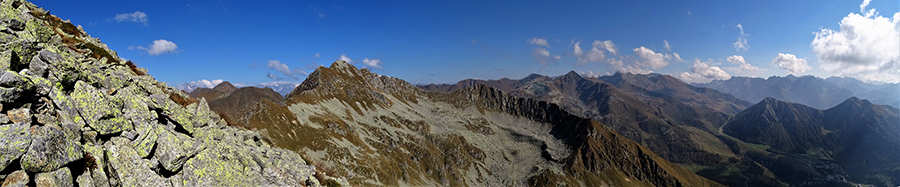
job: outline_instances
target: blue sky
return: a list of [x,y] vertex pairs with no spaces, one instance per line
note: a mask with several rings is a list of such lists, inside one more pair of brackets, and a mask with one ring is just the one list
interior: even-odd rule
[[622,71],[636,73],[652,72],[672,75],[689,82],[702,82],[734,76],[813,75],[821,77],[848,76],[868,81],[900,82],[900,43],[897,1],[874,0],[870,2],[837,0],[813,1],[529,1],[322,1],[271,1],[249,2],[224,0],[212,1],[53,1],[34,0],[35,4],[64,19],[68,19],[105,43],[121,57],[131,60],[148,69],[156,79],[175,85],[200,80],[225,80],[235,83],[252,84],[277,81],[300,82],[319,65],[327,65],[343,56],[351,59],[356,66],[368,68],[380,74],[401,78],[413,83],[453,83],[466,78],[497,79],[505,77],[519,79],[533,73],[555,76],[574,70],[584,75],[604,75]]

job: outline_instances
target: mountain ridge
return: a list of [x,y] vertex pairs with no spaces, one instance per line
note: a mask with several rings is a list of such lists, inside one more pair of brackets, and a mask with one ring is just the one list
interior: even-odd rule
[[[349,178],[353,185],[552,185],[561,184],[594,186],[603,184],[612,185],[619,184],[669,186],[678,185],[699,186],[718,185],[685,170],[657,156],[649,150],[609,130],[598,122],[569,114],[554,104],[511,96],[496,88],[476,86],[445,93],[423,91],[403,80],[373,73],[339,60],[328,67],[319,67],[286,97],[284,106],[267,101],[260,102],[250,115],[250,121],[244,128],[260,130],[274,146],[291,149],[309,157],[312,163],[317,163],[342,175],[359,176],[363,179]],[[516,165],[503,157],[522,159]],[[412,155],[396,155],[407,151]],[[444,166],[435,169],[432,164]],[[307,132],[301,136],[296,131]],[[436,155],[436,150],[446,150]],[[623,155],[640,155],[635,157]]]

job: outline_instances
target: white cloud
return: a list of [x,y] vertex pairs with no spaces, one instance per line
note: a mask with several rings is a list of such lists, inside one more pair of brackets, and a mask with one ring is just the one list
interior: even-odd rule
[[378,69],[382,69],[381,64],[383,63],[378,59],[374,59],[364,58],[366,59],[362,60],[362,63],[370,67],[376,68]]
[[609,52],[614,55],[618,55],[617,52],[618,49],[616,45],[614,45],[612,41],[608,40],[603,41],[595,40],[592,45],[594,49],[595,48],[600,48],[605,50]]
[[668,65],[669,64],[666,60],[666,55],[659,53],[657,53],[645,47],[642,46],[639,48],[632,49],[638,57],[637,65],[643,67],[647,67],[653,69],[659,69]]
[[791,54],[779,53],[777,57],[771,62],[773,66],[786,70],[787,74],[791,74],[798,75],[812,68],[807,64],[806,59],[802,58],[797,58],[795,55]]
[[549,57],[550,55],[549,51],[545,49],[541,48],[536,48],[534,52],[535,55],[546,57]]
[[760,71],[760,68],[752,65],[746,62],[742,56],[738,55],[734,55],[726,58],[727,61],[733,64],[737,64],[739,65],[741,70],[748,71]]
[[271,79],[277,80],[281,80],[282,78],[278,76],[271,73],[267,73],[267,77]]
[[860,8],[860,12],[866,12],[865,9],[865,7],[867,7],[871,1],[872,0],[865,0],[859,5]]
[[589,62],[603,62],[607,61],[605,51],[615,55],[617,54],[617,48],[612,41],[608,40],[604,41],[596,40],[592,43],[592,49],[586,52],[582,50],[580,46],[580,42],[575,42],[573,47],[574,49],[573,54],[578,58],[577,63],[581,63],[581,64]]
[[202,88],[212,88],[221,83],[224,82],[222,79],[209,80],[203,79],[199,80],[181,84],[182,85],[177,86],[177,89],[184,90],[189,92],[195,90],[193,89]]
[[[308,73],[306,72],[296,68],[292,70],[288,65],[277,60],[269,60],[267,63],[267,68],[270,69],[278,71],[285,75],[294,79],[299,79],[300,74],[301,75],[305,75]],[[272,78],[271,76],[267,76],[267,77]]]
[[736,50],[737,51],[744,50],[744,51],[748,50],[750,46],[749,46],[747,38],[748,37],[751,35],[745,33],[742,25],[739,22],[736,27],[740,29],[740,34],[737,40],[733,45]]
[[160,39],[153,41],[153,42],[149,47],[139,46],[129,46],[128,49],[131,50],[137,49],[146,51],[151,55],[158,55],[168,53],[177,53],[178,46],[174,43],[170,41],[162,39]]
[[141,11],[137,11],[133,13],[128,13],[118,14],[113,18],[118,22],[128,21],[131,22],[142,23],[146,25],[148,21],[147,15]]
[[560,60],[561,58],[561,56],[559,55],[555,55],[553,58],[557,60]]
[[340,60],[344,61],[348,63],[353,63],[353,60],[349,58],[349,57],[344,54],[343,54],[339,57],[339,61]]
[[540,46],[549,47],[548,41],[546,39],[538,38],[531,38],[529,42],[531,44]]
[[625,64],[625,61],[624,61],[620,59],[610,59],[607,61],[611,66],[612,68],[619,72],[627,73],[640,74],[644,74],[653,73],[653,71],[651,70],[644,69],[640,67],[633,63],[631,64]]
[[716,66],[710,65],[710,62],[701,62],[698,58],[694,63],[691,69],[691,72],[684,72],[677,75],[681,80],[690,83],[705,83],[714,80],[718,79],[722,80],[731,78],[731,75],[730,75],[718,67]]
[[841,20],[839,30],[823,29],[815,33],[815,38],[810,45],[820,64],[819,68],[829,72],[834,73],[838,76],[850,76],[865,81],[876,81],[893,83],[900,82],[900,44],[900,12],[893,14],[891,18],[881,16],[874,9],[864,10],[870,1],[866,0],[859,6],[864,15],[850,13]]
[[314,56],[314,58],[320,58],[321,56],[321,54],[320,53],[316,53]]
[[671,47],[670,43],[666,40],[664,40],[664,46],[667,50],[671,51]]
[[670,54],[665,54],[665,59],[670,59],[676,61],[683,61],[683,60],[678,53],[674,53]]

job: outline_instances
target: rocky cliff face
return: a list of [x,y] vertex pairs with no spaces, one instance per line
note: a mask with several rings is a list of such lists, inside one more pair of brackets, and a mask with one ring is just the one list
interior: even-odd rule
[[611,131],[596,121],[575,116],[550,103],[511,96],[498,89],[482,86],[469,87],[449,93],[425,92],[402,80],[369,72],[339,60],[328,67],[319,67],[299,86],[286,96],[286,106],[267,100],[256,102],[246,129],[258,129],[275,147],[282,147],[301,153],[312,163],[340,176],[347,176],[350,183],[355,185],[422,186],[515,186],[538,185],[599,186],[608,185],[625,186],[712,186],[719,185],[693,174],[661,158],[647,149]]
[[210,111],[205,99],[193,100],[185,94],[147,75],[147,71],[117,57],[113,51],[68,21],[64,21],[28,2],[16,0],[2,0],[0,4],[0,98],[0,180],[3,186],[217,186],[233,185],[246,186],[271,185],[318,185],[322,182],[343,183],[341,179],[325,177],[320,180],[314,177],[315,168],[309,165],[297,154],[288,150],[270,147],[259,134],[230,127],[214,113]]

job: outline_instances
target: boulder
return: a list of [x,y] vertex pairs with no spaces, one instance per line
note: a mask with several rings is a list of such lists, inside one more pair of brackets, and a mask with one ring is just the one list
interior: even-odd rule
[[38,173],[35,178],[35,185],[43,187],[74,187],[73,178],[71,172],[68,168],[64,167],[52,172]]
[[150,169],[154,166],[148,160],[142,159],[132,147],[133,147],[127,139],[119,137],[113,137],[110,141],[105,143],[103,147],[107,156],[108,160],[109,171],[107,173],[111,179],[116,179],[120,186],[170,186],[169,181],[160,176]]
[[31,143],[31,135],[29,129],[30,124],[20,123],[13,124],[0,126],[0,170],[4,170],[12,161],[21,157],[25,153]]
[[14,123],[18,123],[23,122],[21,123],[31,124],[32,120],[32,117],[31,110],[27,108],[18,108],[20,109],[15,109],[7,111],[7,116],[9,116],[9,120],[13,122]]
[[30,180],[30,178],[26,172],[21,170],[19,170],[14,172],[7,176],[2,185],[2,187],[24,187],[27,185]]
[[133,128],[130,122],[120,117],[121,113],[121,106],[111,101],[108,97],[106,93],[101,92],[92,86],[82,81],[78,81],[75,86],[73,91],[70,97],[72,105],[76,108],[87,124],[97,131],[100,135],[112,134],[119,133],[126,130],[132,130]]
[[20,97],[21,97],[22,91],[20,88],[13,87],[9,88],[5,87],[0,87],[0,103],[11,103],[13,102]]
[[67,141],[63,132],[58,127],[48,126],[39,126],[35,128],[37,133],[33,134],[31,142],[26,153],[22,156],[21,163],[23,169],[30,172],[44,172],[53,171],[69,163],[83,158],[84,155],[82,146],[79,142]]
[[180,171],[185,162],[186,162],[205,148],[204,145],[194,141],[188,136],[178,133],[174,133],[167,131],[162,132],[157,140],[157,148],[155,154],[163,168],[169,171]]

